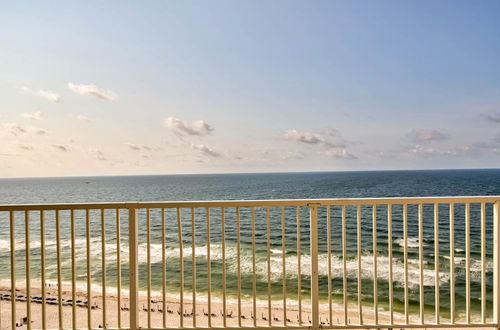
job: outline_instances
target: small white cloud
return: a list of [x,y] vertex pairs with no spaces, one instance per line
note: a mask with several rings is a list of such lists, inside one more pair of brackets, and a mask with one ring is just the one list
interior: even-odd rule
[[418,143],[425,142],[434,141],[445,140],[447,137],[447,135],[437,130],[423,129],[412,129],[407,135],[409,138]]
[[12,134],[16,136],[19,134],[24,134],[28,133],[28,129],[25,127],[17,123],[6,123],[2,125],[5,127],[4,128],[10,132]]
[[35,128],[34,132],[38,135],[44,135],[48,134],[48,131],[45,130],[40,128]]
[[431,157],[432,156],[460,156],[471,153],[475,151],[473,147],[467,146],[463,146],[457,147],[450,149],[439,149],[421,145],[417,144],[406,151],[411,155]]
[[[301,143],[313,145],[323,145],[330,148],[341,148],[346,147],[344,143],[335,142],[328,138],[323,135],[316,133],[304,132],[300,132],[294,129],[285,131],[283,136],[286,140],[295,141]],[[338,133],[332,130],[328,135],[337,137]]]
[[108,160],[105,156],[105,155],[100,149],[96,148],[89,148],[88,150],[91,155],[95,157],[95,158],[99,160],[104,161]]
[[222,156],[217,152],[202,144],[198,145],[192,144],[191,147],[196,150],[200,151],[203,154],[211,157],[218,158]]
[[487,120],[494,123],[500,123],[500,112],[494,112],[496,113],[486,114],[481,115]]
[[85,122],[90,122],[92,121],[89,117],[82,115],[77,115],[77,120]]
[[330,149],[326,151],[325,150],[325,155],[331,157],[333,157],[339,159],[356,159],[358,158],[354,155],[350,153],[345,149]]
[[28,93],[39,96],[51,102],[55,103],[59,103],[61,100],[61,98],[59,94],[55,92],[48,90],[40,89],[36,90],[36,91],[24,86],[19,88],[22,92]]
[[43,113],[39,111],[38,112],[30,113],[26,113],[22,114],[22,117],[26,119],[35,120],[40,121],[44,119]]
[[33,145],[27,144],[22,144],[18,147],[21,147],[19,148],[26,151],[30,151],[34,150],[34,149]]
[[202,120],[199,120],[192,123],[188,123],[177,118],[173,117],[168,117],[164,119],[164,124],[175,134],[182,136],[186,135],[195,136],[202,136],[210,134],[214,129],[207,123]]
[[41,128],[30,126],[23,126],[17,123],[6,123],[2,125],[4,126],[4,128],[12,134],[16,136],[20,134],[27,134],[29,133],[31,134],[44,135],[49,133],[45,130]]
[[76,93],[81,95],[92,96],[96,97],[100,99],[113,101],[117,99],[117,95],[113,91],[105,89],[100,88],[93,84],[76,84],[71,82],[66,86],[72,91]]
[[320,144],[325,142],[325,138],[322,135],[314,133],[304,132],[297,132],[299,131],[292,129],[294,130],[289,130],[285,131],[284,137],[285,139],[309,144]]
[[68,146],[67,145],[59,144],[53,144],[52,146],[56,149],[63,152],[68,152],[70,150]]
[[61,101],[61,98],[59,94],[58,93],[47,90],[43,90],[41,89],[37,91],[37,96],[38,94],[41,98],[42,97],[51,102],[58,103]]
[[139,146],[135,144],[130,143],[126,143],[126,144],[130,149],[138,151],[139,150],[141,150],[140,146]]

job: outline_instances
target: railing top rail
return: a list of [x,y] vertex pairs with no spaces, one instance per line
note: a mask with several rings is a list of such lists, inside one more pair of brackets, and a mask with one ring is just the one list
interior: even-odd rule
[[443,204],[454,203],[494,203],[500,200],[500,196],[440,196],[438,197],[399,197],[377,198],[344,198],[322,199],[287,199],[265,200],[223,200],[201,201],[173,201],[151,202],[119,202],[97,203],[72,203],[50,204],[4,204],[0,205],[0,211],[51,210],[106,209],[149,208],[193,208],[216,207],[262,207],[307,206],[312,205],[323,206],[346,205],[370,205],[393,204],[430,204],[439,203]]

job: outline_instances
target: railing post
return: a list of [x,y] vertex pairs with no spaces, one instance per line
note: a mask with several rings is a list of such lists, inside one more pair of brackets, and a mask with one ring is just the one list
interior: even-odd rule
[[494,258],[494,277],[493,308],[493,314],[494,322],[500,330],[500,201],[497,201],[493,206],[493,218],[494,252],[493,250]]
[[309,204],[310,210],[310,246],[311,268],[311,303],[312,321],[311,330],[315,330],[319,329],[319,294],[318,271],[318,225],[317,210],[318,204]]
[[138,301],[139,303],[138,294],[138,235],[137,212],[137,208],[133,206],[128,206],[129,214],[129,273],[130,285],[129,300],[130,308],[130,329],[135,330],[139,328],[138,317]]

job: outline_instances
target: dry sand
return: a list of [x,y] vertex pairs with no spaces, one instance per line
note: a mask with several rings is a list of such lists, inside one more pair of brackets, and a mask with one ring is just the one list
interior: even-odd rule
[[[151,327],[163,327],[164,318],[166,327],[178,327],[180,323],[180,303],[178,298],[167,296],[166,302],[167,310],[162,311],[163,304],[161,293],[155,291],[151,296],[151,308],[150,317]],[[190,314],[183,318],[183,326],[192,327],[196,318],[196,326],[206,327],[208,323],[208,305],[205,296],[197,296],[195,317],[190,293],[185,293],[183,307],[183,314]],[[121,326],[126,328],[129,324],[129,311],[119,311],[116,289],[112,292],[109,288],[106,300],[106,326],[112,328],[118,328],[118,312],[121,316]],[[103,303],[101,291],[97,288],[92,291],[92,305],[96,304],[99,308],[91,310],[91,328],[97,328],[104,325],[103,318]],[[241,326],[253,326],[253,300],[244,298],[241,304]],[[226,326],[238,326],[238,302],[234,299],[229,299],[226,303]],[[0,304],[0,329],[11,329],[11,301],[3,300]],[[223,326],[224,319],[222,315],[223,305],[219,297],[212,297],[211,311],[215,314],[211,318],[212,326]],[[272,301],[271,316],[272,314],[271,326],[284,326],[283,301]],[[298,326],[299,313],[297,301],[288,301],[286,314],[287,324],[291,327]],[[259,300],[257,304],[256,322],[258,326],[269,326],[267,301]],[[46,304],[47,328],[58,328],[59,306]],[[142,309],[147,309],[147,295],[141,291],[138,309],[139,313],[140,326],[148,329],[148,312]],[[31,302],[32,324],[33,329],[41,328],[42,304]],[[76,328],[82,328],[87,327],[88,308],[76,306]],[[332,325],[344,325],[344,317],[343,308],[334,303],[332,313]],[[72,305],[62,306],[63,328],[72,328]],[[16,320],[20,323],[22,318],[27,316],[27,302],[16,301]],[[309,326],[311,317],[309,301],[304,301],[302,308],[302,326]],[[330,312],[327,304],[322,304],[320,310],[320,320],[326,327],[330,322]],[[358,324],[359,318],[356,305],[349,305],[348,324]],[[373,323],[373,307],[363,307],[363,319],[366,324]],[[55,285],[51,284],[46,290],[46,297],[57,297],[58,292]],[[41,291],[39,283],[32,283],[31,296],[41,296]],[[71,299],[71,286],[63,285],[62,290],[63,299]],[[388,323],[388,312],[379,311],[379,323]],[[121,307],[130,307],[127,293],[123,291],[121,301]],[[10,294],[10,287],[4,283],[0,285],[0,294]],[[76,295],[76,299],[87,300],[86,290],[80,290]],[[19,282],[16,295],[26,295],[24,285]],[[404,321],[402,315],[395,315],[395,321],[401,325]],[[366,328],[376,328],[367,324]],[[25,324],[19,329],[26,328]]]

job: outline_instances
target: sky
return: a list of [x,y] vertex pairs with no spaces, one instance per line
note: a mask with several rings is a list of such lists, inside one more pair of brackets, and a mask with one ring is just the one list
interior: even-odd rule
[[452,168],[494,168],[500,165],[500,1],[467,1],[278,1],[4,1],[0,3],[0,177],[116,175],[417,169]]

